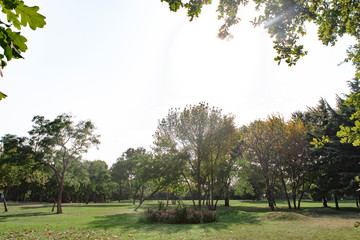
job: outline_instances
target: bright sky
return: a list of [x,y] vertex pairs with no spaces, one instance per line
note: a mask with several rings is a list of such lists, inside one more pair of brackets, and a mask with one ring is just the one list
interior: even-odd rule
[[294,68],[283,64],[279,66],[273,60],[275,53],[271,40],[263,27],[255,28],[248,22],[254,18],[251,8],[247,7],[239,14],[243,21],[231,29],[235,39],[224,41],[217,38],[217,31],[222,22],[217,20],[216,1],[210,6],[205,6],[201,17],[190,23],[184,12],[174,13],[170,12],[167,4],[157,0],[108,0],[104,1],[86,0],[28,0],[26,4],[39,6],[42,14],[46,16],[47,24],[44,29],[23,31],[28,40],[29,49],[24,55],[26,60],[12,60],[4,70],[4,76],[0,81],[0,90],[9,96],[0,102],[0,137],[7,133],[26,136],[32,125],[31,120],[34,115],[42,115],[51,120],[61,113],[73,113],[76,121],[91,119],[97,127],[97,133],[101,135],[99,150],[92,149],[85,157],[89,160],[105,160],[110,166],[127,148],[143,146],[150,149],[159,119],[164,118],[170,108],[183,107],[203,101],[222,109],[224,113],[233,113],[236,117],[236,123],[240,126],[273,113],[280,113],[287,119],[292,112],[314,106],[322,96],[334,106],[336,95],[349,92],[346,82],[354,77],[354,68],[349,64],[337,65],[345,58],[346,48],[350,43],[349,39],[341,39],[336,47],[325,47],[318,41],[313,27],[308,27],[309,32],[303,41],[309,53]]

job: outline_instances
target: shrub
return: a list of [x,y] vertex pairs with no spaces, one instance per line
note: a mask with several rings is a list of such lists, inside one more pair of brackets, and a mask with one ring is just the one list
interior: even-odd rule
[[216,212],[214,211],[204,211],[202,214],[202,222],[204,223],[208,223],[217,221],[218,216]]
[[196,224],[201,223],[202,217],[202,212],[203,211],[199,210],[192,209],[192,208],[187,210],[187,223],[189,223]]
[[166,209],[166,207],[159,203],[158,210],[154,210],[149,207],[144,213],[144,217],[148,222],[157,223],[180,224],[193,224],[208,223],[212,222],[217,221],[218,216],[215,211],[203,210],[196,210],[192,208],[188,208],[185,206],[179,205],[175,210],[171,209]]

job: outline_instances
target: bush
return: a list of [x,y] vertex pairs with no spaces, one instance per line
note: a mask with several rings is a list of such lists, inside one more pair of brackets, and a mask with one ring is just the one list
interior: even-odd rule
[[180,224],[193,224],[208,223],[217,221],[218,216],[215,211],[203,210],[196,210],[192,208],[187,208],[186,206],[178,205],[175,210],[171,209],[167,209],[162,203],[159,203],[158,210],[156,210],[149,208],[144,212],[144,217],[148,222],[157,223]]

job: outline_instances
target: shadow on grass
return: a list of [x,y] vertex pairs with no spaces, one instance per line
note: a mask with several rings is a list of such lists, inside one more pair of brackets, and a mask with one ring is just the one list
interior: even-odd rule
[[[107,208],[115,208],[113,207],[120,208],[125,207],[127,208],[131,205],[127,204],[118,204],[100,203],[91,203],[87,204],[83,203],[72,203],[74,204],[68,203],[63,203],[62,206],[64,208]],[[45,203],[47,204],[41,204],[29,205],[19,206],[19,208],[26,209],[45,208],[52,208],[53,204]]]
[[0,215],[0,222],[4,222],[6,219],[19,217],[34,217],[39,216],[54,215],[54,213],[46,212],[32,212],[30,213],[24,213],[12,214]]
[[359,219],[360,217],[360,208],[347,207],[341,208],[339,209],[341,210],[336,210],[336,208],[330,207],[325,208],[323,207],[319,207],[315,208],[305,208],[298,210],[293,210],[293,211],[303,215],[306,216],[314,218],[324,218],[328,217],[332,218],[353,219]]
[[195,228],[197,229],[210,230],[222,230],[231,227],[232,225],[247,224],[256,224],[260,223],[259,218],[259,212],[269,212],[265,209],[256,207],[233,207],[227,208],[221,207],[218,212],[219,216],[219,220],[218,222],[203,224],[171,224],[149,223],[143,223],[138,220],[141,218],[134,213],[128,213],[100,216],[96,216],[94,220],[86,225],[91,229],[102,229],[123,228],[124,231],[131,229],[135,229],[141,231],[154,231],[169,234],[181,231],[188,231]]

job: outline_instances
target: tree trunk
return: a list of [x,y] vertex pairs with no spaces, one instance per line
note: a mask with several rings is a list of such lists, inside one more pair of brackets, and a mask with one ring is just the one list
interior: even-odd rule
[[292,197],[293,201],[294,209],[296,209],[296,193],[293,189],[292,193]]
[[359,207],[359,197],[360,196],[356,195],[356,207]]
[[302,190],[298,200],[298,204],[297,208],[300,209],[300,204],[303,197],[305,191],[304,186],[304,182],[303,180]]
[[6,200],[5,196],[3,200],[4,208],[5,212],[9,212],[8,211],[7,203]]
[[282,170],[281,172],[281,179],[284,190],[288,205],[288,208],[291,209],[291,205],[289,197],[287,191],[286,185],[282,175]]
[[185,179],[185,180],[187,183],[189,190],[190,194],[193,204],[194,208],[196,205],[195,200],[192,190],[191,186],[184,173],[182,171],[181,175],[182,174]]
[[3,193],[4,195],[3,201],[4,205],[4,208],[5,212],[8,212],[7,201],[6,200],[8,193],[8,189],[6,186]]
[[225,194],[225,200],[224,198],[225,202],[225,205],[223,206],[229,207],[230,206],[229,202],[230,202],[228,189],[226,189]]
[[173,200],[171,200],[173,205],[177,204],[176,203],[176,196],[174,192],[172,194],[171,192],[172,199]]
[[273,210],[274,212],[274,199],[273,194],[270,183],[269,184],[269,179],[270,178],[266,177],[266,197],[268,201],[268,204],[272,212]]
[[56,203],[56,199],[54,197],[54,203],[53,204],[52,211],[50,212],[54,212],[54,210]]
[[62,178],[58,188],[57,204],[57,214],[62,214],[62,201],[63,185],[63,180]]
[[334,194],[334,198],[336,209],[337,210],[341,209],[339,208],[338,199],[336,194]]
[[169,201],[169,192],[167,192],[166,196],[167,198],[166,207],[168,207]]
[[200,179],[197,181],[199,181],[198,184],[198,208],[200,211],[201,207],[201,199],[202,201],[201,194],[201,186]]
[[198,150],[198,154],[197,169],[197,179],[198,183],[197,181],[198,193],[198,210],[202,209],[201,208],[201,180],[200,178],[201,174],[200,176],[201,172],[200,169],[201,165],[201,161],[199,152]]
[[86,198],[85,203],[88,204],[89,202],[89,195],[90,195],[89,191],[87,191],[86,196]]
[[323,196],[322,199],[323,207],[328,207],[327,202],[327,200],[325,196]]

